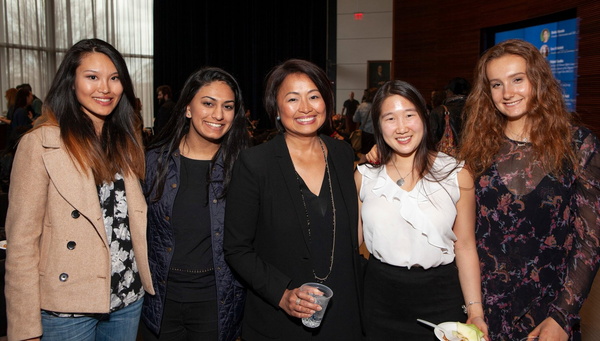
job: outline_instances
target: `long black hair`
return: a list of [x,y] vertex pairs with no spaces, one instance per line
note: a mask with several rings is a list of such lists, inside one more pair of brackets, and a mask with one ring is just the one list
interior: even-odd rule
[[435,149],[431,134],[429,132],[428,121],[429,123],[428,113],[425,100],[417,89],[409,83],[399,80],[392,80],[385,83],[377,92],[374,98],[371,110],[375,138],[380,157],[380,165],[385,165],[393,156],[393,150],[385,141],[382,133],[380,120],[382,104],[388,98],[395,95],[398,95],[405,98],[413,104],[423,124],[423,137],[416,151],[414,164],[416,171],[420,178],[424,177],[431,169],[433,162],[430,155]]
[[[156,179],[149,191],[156,190],[156,195],[150,200],[154,202],[159,200],[163,193],[165,183],[168,170],[168,159],[179,147],[180,143],[189,131],[191,119],[185,116],[187,107],[201,88],[214,82],[219,81],[226,83],[231,89],[234,94],[234,118],[230,129],[222,138],[219,149],[212,159],[211,165],[220,157],[224,166],[224,190],[218,197],[225,197],[228,185],[230,181],[233,165],[241,150],[249,147],[249,138],[246,126],[245,111],[243,105],[243,100],[240,87],[234,77],[222,69],[214,67],[205,67],[191,74],[185,84],[178,100],[165,126],[156,137],[148,149],[159,149],[159,154]],[[213,167],[210,167],[209,176],[211,171]]]

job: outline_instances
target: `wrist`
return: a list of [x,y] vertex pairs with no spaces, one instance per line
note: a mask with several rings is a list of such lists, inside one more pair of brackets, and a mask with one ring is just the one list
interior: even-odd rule
[[483,306],[482,302],[478,301],[470,301],[468,302],[462,306],[463,310],[465,314],[469,314],[470,311],[472,307],[477,306],[482,310],[483,310]]

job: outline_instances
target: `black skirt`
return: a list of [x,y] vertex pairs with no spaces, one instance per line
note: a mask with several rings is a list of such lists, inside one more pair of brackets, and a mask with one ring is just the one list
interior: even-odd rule
[[437,340],[432,328],[417,322],[418,318],[437,323],[452,321],[465,322],[467,317],[461,308],[464,302],[458,277],[458,270],[455,263],[428,269],[417,267],[408,268],[389,265],[381,262],[371,255],[365,277],[365,302],[366,332],[368,340],[395,340],[428,341]]

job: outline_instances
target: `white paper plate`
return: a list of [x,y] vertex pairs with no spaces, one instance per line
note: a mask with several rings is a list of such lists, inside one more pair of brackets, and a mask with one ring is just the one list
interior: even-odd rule
[[[444,323],[437,324],[446,331],[448,331],[450,335],[446,334],[446,339],[449,341],[461,341],[460,338],[454,336],[452,332],[453,331],[457,331],[457,322],[444,322]],[[440,328],[434,328],[434,333],[438,339],[444,341],[445,339],[443,338],[444,334]],[[481,340],[485,340],[482,337]]]
[[7,241],[6,240],[2,240],[1,242],[0,240],[0,249],[6,250],[7,245]]

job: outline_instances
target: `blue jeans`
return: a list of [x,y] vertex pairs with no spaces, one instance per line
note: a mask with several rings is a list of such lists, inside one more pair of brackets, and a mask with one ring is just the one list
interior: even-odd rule
[[136,302],[126,307],[100,317],[57,317],[42,311],[43,341],[135,341],[137,336],[139,322],[143,301],[143,297]]

